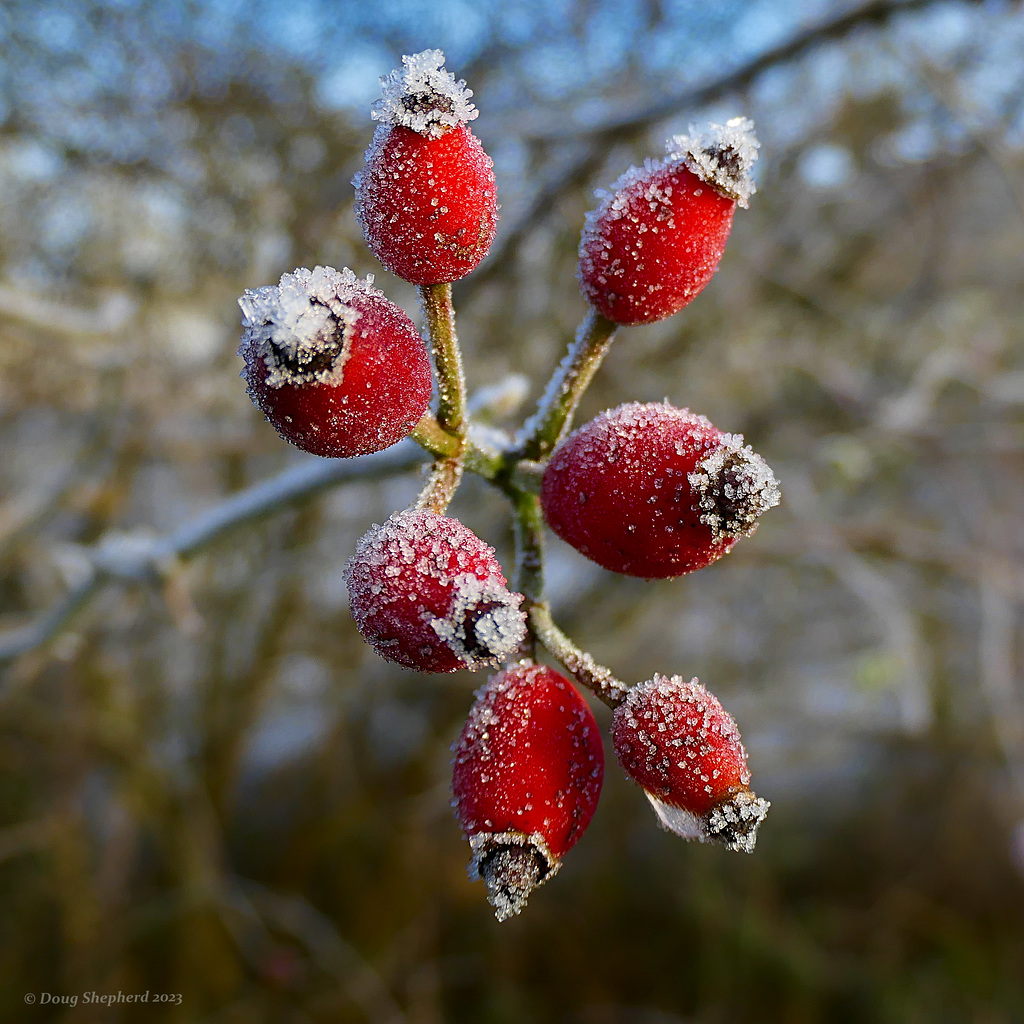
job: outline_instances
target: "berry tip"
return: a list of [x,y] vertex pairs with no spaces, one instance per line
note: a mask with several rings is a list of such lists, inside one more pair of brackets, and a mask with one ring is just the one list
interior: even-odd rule
[[495,916],[499,922],[519,914],[525,908],[530,894],[541,880],[543,869],[538,857],[532,849],[524,846],[512,846],[498,849],[485,859],[481,867],[481,873],[487,889],[488,901],[495,909]]
[[438,138],[454,128],[466,124],[477,117],[479,112],[470,101],[473,92],[467,88],[465,80],[458,80],[444,68],[445,56],[441,49],[429,49],[416,54],[403,56],[402,65],[381,78],[382,97],[373,104],[371,112],[373,118],[386,124],[398,125],[433,138]]
[[742,208],[748,208],[750,196],[757,190],[750,172],[755,161],[760,144],[755,134],[753,120],[737,116],[727,121],[725,125],[710,123],[705,131],[700,133],[691,125],[689,134],[674,136],[665,142],[668,160],[682,162],[694,174],[721,194],[733,200]]

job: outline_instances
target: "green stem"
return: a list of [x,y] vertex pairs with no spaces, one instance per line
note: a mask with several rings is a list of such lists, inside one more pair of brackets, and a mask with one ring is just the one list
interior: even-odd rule
[[[460,450],[460,440],[442,429],[433,414],[427,411],[410,433],[411,438],[437,459],[456,459]],[[467,439],[461,447],[463,461],[466,469],[492,481],[506,468],[506,458],[498,452],[485,450]]]
[[452,458],[457,457],[461,450],[460,440],[443,429],[431,412],[427,411],[412,430],[409,435],[428,452],[438,458]]
[[466,393],[461,354],[456,331],[450,283],[419,286],[419,293],[438,379],[439,398],[437,420],[444,430],[460,439],[466,435]]
[[617,325],[591,308],[580,326],[567,354],[552,377],[536,412],[524,429],[524,440],[519,451],[523,458],[538,460],[546,458],[571,426],[572,418],[583,394],[599,367],[613,340]]
[[523,429],[523,439],[517,451],[491,454],[469,443],[465,385],[449,284],[421,286],[419,290],[438,381],[439,397],[437,416],[426,414],[411,433],[415,440],[436,458],[417,505],[443,514],[462,477],[463,464],[500,486],[513,504],[516,562],[512,585],[521,593],[530,629],[519,656],[534,659],[538,639],[579,683],[585,686],[613,709],[620,703],[629,688],[575,645],[554,623],[544,594],[543,559],[543,517],[538,494],[543,462],[566,433],[581,398],[610,347],[617,326],[591,308],[567,354],[553,376],[534,416]]
[[[522,609],[529,616],[531,609],[544,601],[543,552],[543,519],[538,496],[510,488],[507,493],[514,506],[515,569],[513,579],[513,587],[524,596]],[[535,633],[530,628],[520,656],[535,659],[536,655]]]
[[[446,510],[462,478],[467,429],[466,406],[466,387],[457,335],[450,283],[419,286],[419,292],[437,378],[439,398],[436,421],[437,431],[431,431],[430,441],[437,443],[444,452],[438,452],[427,482],[417,502],[417,507],[428,508],[440,514]],[[422,444],[425,431],[417,438]]]
[[515,509],[514,527],[515,531],[516,561],[514,580],[515,587],[526,599],[526,610],[534,604],[544,602],[543,553],[543,518],[538,497],[532,494],[516,491],[511,494]]
[[429,471],[427,480],[415,503],[417,509],[428,509],[439,514],[444,514],[462,478],[463,466],[461,458],[442,458],[434,461]]

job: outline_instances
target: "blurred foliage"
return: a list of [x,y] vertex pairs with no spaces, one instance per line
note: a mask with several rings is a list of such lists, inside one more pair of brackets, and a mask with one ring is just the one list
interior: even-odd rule
[[[115,531],[165,531],[297,460],[253,409],[237,377],[235,296],[300,264],[350,265],[414,311],[413,290],[380,272],[358,238],[349,185],[372,129],[366,112],[337,100],[346,65],[365,71],[362,92],[404,52],[440,45],[477,93],[480,135],[495,157],[505,218],[491,266],[456,288],[472,386],[528,371],[536,396],[584,310],[573,277],[578,232],[592,193],[694,118],[750,113],[764,141],[756,202],[740,215],[721,271],[697,303],[668,322],[622,333],[582,410],[667,397],[745,435],[778,471],[786,500],[727,560],[686,579],[653,583],[611,577],[551,539],[549,578],[557,616],[581,644],[628,681],[659,671],[701,676],[740,721],[759,791],[775,805],[752,858],[688,846],[659,830],[640,795],[610,763],[602,804],[588,834],[522,917],[499,927],[463,870],[468,855],[448,808],[449,749],[471,700],[471,677],[416,677],[378,661],[349,622],[340,571],[361,532],[415,495],[415,476],[350,485],[227,535],[154,585],[108,585],[51,643],[12,662],[0,687],[0,1005],[5,1021],[571,1022],[586,1024],[1024,1021],[1024,691],[1022,687],[1024,372],[1024,26],[1016,4],[867,4],[860,22],[777,58],[702,110],[675,103],[844,7],[769,3],[708,5],[600,0],[498,5],[400,3],[373,11],[306,4],[12,3],[0,11],[0,630],[32,621],[74,584],[84,548]],[[454,511],[508,556],[507,518],[498,497],[468,480]],[[25,1006],[23,994],[118,993],[182,993],[181,1007]],[[530,197],[547,188],[551,203],[530,216]]]

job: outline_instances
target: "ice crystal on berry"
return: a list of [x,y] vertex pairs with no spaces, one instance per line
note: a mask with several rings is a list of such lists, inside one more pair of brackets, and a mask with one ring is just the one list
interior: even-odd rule
[[279,284],[246,291],[239,301],[243,312],[243,334],[238,352],[245,364],[242,373],[254,404],[261,409],[283,438],[303,450],[324,457],[350,457],[380,451],[406,437],[427,409],[431,395],[431,368],[421,336],[408,315],[371,285],[372,277],[360,280],[350,271],[318,266],[313,271],[303,268],[282,276]]
[[758,829],[770,809],[770,802],[742,789],[729,800],[724,801],[709,812],[704,819],[707,841],[720,842],[728,849],[740,852],[752,853],[755,847]]
[[362,281],[348,268],[338,271],[330,267],[317,266],[312,270],[301,268],[281,276],[279,284],[246,290],[238,301],[243,313],[243,334],[239,352],[248,363],[251,356],[263,359],[267,368],[266,387],[277,388],[285,384],[338,383],[348,356],[352,330],[361,314],[350,302],[358,294],[383,298],[383,293],[372,287],[372,274]]
[[471,881],[482,879],[486,885],[488,902],[494,907],[496,919],[501,922],[521,913],[534,889],[554,877],[561,865],[561,861],[553,857],[542,834],[538,832],[528,835],[520,832],[510,831],[501,833],[478,833],[470,837],[471,859],[467,866],[467,874]]
[[594,197],[599,200],[598,206],[585,214],[583,233],[584,242],[596,238],[602,224],[616,221],[630,215],[629,195],[637,188],[644,189],[643,198],[656,209],[659,196],[659,188],[650,185],[650,179],[665,166],[665,162],[646,157],[642,167],[630,166],[614,181],[608,189],[600,188],[594,190]]
[[763,458],[743,443],[742,434],[722,434],[721,445],[696,465],[694,471],[688,474],[688,481],[698,502],[700,521],[711,528],[714,539],[752,535],[756,529],[759,516],[781,502],[781,493],[773,472]]
[[388,270],[413,284],[426,285],[453,282],[471,273],[486,255],[495,235],[497,216],[496,188],[492,162],[467,124],[478,114],[468,98],[473,93],[442,68],[444,56],[438,49],[403,58],[403,66],[382,79],[383,97],[374,105],[373,116],[380,121],[365,155],[365,167],[352,179],[356,189],[356,215],[370,249]]
[[747,118],[739,117],[728,120],[725,125],[710,123],[706,131],[698,133],[696,127],[691,124],[689,134],[674,136],[666,142],[667,159],[671,161],[681,161],[698,177],[729,198],[734,199],[741,208],[748,208],[750,196],[757,190],[750,173],[760,144],[755,135],[753,121]]
[[402,65],[381,78],[382,97],[374,103],[371,111],[373,119],[389,124],[400,125],[421,134],[436,138],[453,128],[463,125],[476,118],[479,112],[471,102],[472,90],[468,89],[464,80],[458,80],[444,68],[445,57],[441,49],[429,49],[416,54],[403,56]]
[[571,682],[549,667],[522,661],[493,677],[480,689],[454,750],[452,790],[454,809],[472,850],[469,878],[483,880],[499,921],[521,912],[532,890],[556,874],[562,858],[582,835],[596,808],[603,779],[603,751],[596,719]]
[[710,281],[724,253],[737,203],[745,207],[754,186],[748,172],[758,149],[750,121],[714,127],[704,135],[678,136],[666,142],[667,157],[658,161],[648,158],[642,167],[631,167],[607,190],[598,190],[599,207],[587,216],[579,248],[578,280],[588,301],[609,321],[627,325],[653,322],[672,315],[690,303]]
[[742,437],[719,432],[705,417],[662,403],[629,403],[603,413],[574,432],[555,450],[544,473],[541,492],[543,512],[549,525],[561,538],[604,568],[636,576],[667,578],[699,570],[726,554],[740,537],[753,533],[758,515],[780,501],[776,480],[764,460],[742,445]]
[[482,580],[472,573],[463,573],[452,580],[451,604],[445,616],[430,618],[430,627],[468,667],[495,665],[513,654],[525,636],[523,614],[520,609],[522,595],[510,592],[498,577]]

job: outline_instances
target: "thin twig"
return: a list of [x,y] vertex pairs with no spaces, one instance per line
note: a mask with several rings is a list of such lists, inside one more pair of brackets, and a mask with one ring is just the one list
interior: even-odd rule
[[897,585],[846,545],[838,532],[822,515],[814,489],[805,472],[791,465],[782,475],[785,482],[788,507],[805,530],[809,531],[807,554],[829,567],[836,577],[874,615],[879,629],[902,672],[901,685],[897,691],[905,732],[920,735],[929,727],[933,717],[932,697],[924,665],[924,647],[915,615]]
[[[905,0],[899,3],[870,0],[860,6],[807,29],[757,57],[698,88],[688,88],[579,134],[580,150],[560,171],[535,193],[533,199],[513,224],[504,232],[483,266],[462,284],[463,293],[480,287],[497,274],[535,226],[544,222],[564,194],[584,182],[598,169],[614,145],[635,139],[654,125],[685,112],[707,107],[728,95],[748,87],[764,72],[800,58],[820,44],[841,40],[866,24],[881,28],[897,15],[934,5],[937,0]],[[564,118],[559,123],[533,134],[538,142],[565,141]]]
[[336,979],[352,1002],[359,1006],[369,1021],[384,1024],[400,1024],[407,1019],[379,974],[340,933],[332,920],[300,897],[278,893],[249,879],[235,878],[234,909],[257,915],[275,928],[286,932],[300,942],[316,966],[325,973]]
[[41,647],[56,636],[88,602],[100,588],[102,577],[99,572],[93,570],[35,621],[21,628],[0,634],[0,666],[5,664],[28,652]]

